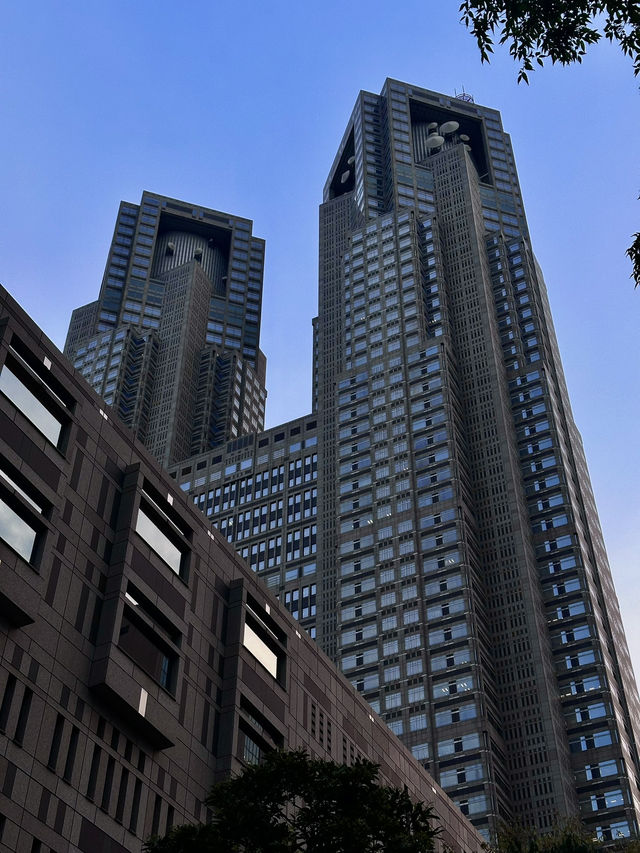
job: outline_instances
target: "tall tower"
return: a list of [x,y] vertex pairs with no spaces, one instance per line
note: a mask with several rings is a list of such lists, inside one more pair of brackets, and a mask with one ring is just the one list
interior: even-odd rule
[[512,817],[548,830],[557,818],[576,813],[604,839],[638,830],[638,700],[579,435],[573,421],[542,275],[531,248],[510,141],[497,111],[388,79],[380,95],[361,92],[329,174],[320,211],[319,315],[316,321],[316,388],[319,446],[318,518],[320,590],[319,641],[363,694],[484,832]]
[[608,841],[638,831],[640,707],[580,439],[573,421],[542,274],[532,251],[510,142],[497,111],[388,79],[380,95],[360,93],[327,179],[320,211],[319,311],[314,324],[313,413],[261,433],[264,404],[264,358],[258,349],[263,246],[243,220],[145,193],[140,206],[122,204],[99,300],[74,312],[66,347],[75,364],[166,466],[171,474],[343,672],[486,837],[503,821],[516,820],[548,831],[558,819],[579,815],[592,833]]
[[145,192],[139,205],[121,203],[98,301],[74,310],[64,351],[80,371],[164,465],[262,428],[264,419],[266,361],[259,348],[264,242],[252,235],[248,220]]

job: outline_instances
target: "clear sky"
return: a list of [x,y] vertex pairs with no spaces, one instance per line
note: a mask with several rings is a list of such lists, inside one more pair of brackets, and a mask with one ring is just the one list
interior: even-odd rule
[[255,233],[268,241],[261,345],[268,358],[269,426],[310,411],[311,320],[317,307],[317,207],[332,159],[360,88],[378,92],[387,76],[450,94],[465,88],[480,103],[500,109],[513,143],[535,252],[544,270],[576,420],[581,429],[636,670],[640,675],[640,503],[638,499],[640,400],[638,350],[640,291],[634,292],[624,251],[640,224],[638,140],[640,136],[638,85],[630,62],[608,43],[595,48],[580,66],[536,70],[528,87],[516,84],[517,68],[501,50],[490,66],[482,66],[473,39],[458,21],[458,0],[424,0],[308,3],[277,0],[241,3],[152,0],[66,0],[3,4],[0,92],[0,280],[58,346],[62,346],[72,308],[96,298],[120,199],[138,202],[143,188],[253,219]]

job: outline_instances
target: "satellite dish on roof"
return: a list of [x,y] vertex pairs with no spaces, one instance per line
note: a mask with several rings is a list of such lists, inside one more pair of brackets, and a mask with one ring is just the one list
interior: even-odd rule
[[426,145],[429,150],[431,150],[440,147],[444,142],[444,138],[437,134],[432,134],[427,138]]
[[346,171],[342,173],[340,181],[341,184],[345,184],[349,178],[351,173],[349,169],[346,170]]
[[437,122],[432,122],[427,125],[427,129],[429,132],[434,131],[438,128]]
[[472,150],[470,145],[466,144],[464,146],[466,150],[470,152]]
[[470,137],[468,135],[464,134],[460,134],[460,137],[459,137],[462,142],[467,143],[470,141]]
[[440,126],[440,133],[444,135],[448,135],[456,132],[459,128],[459,122],[451,120],[446,122]]
[[347,163],[350,167],[351,166],[354,164],[355,160],[355,155],[354,157],[353,155],[348,158]]

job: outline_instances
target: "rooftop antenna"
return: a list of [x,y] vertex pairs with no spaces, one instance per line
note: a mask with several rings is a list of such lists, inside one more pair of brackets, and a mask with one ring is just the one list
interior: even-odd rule
[[459,93],[455,90],[455,98],[464,101],[468,103],[474,103],[474,99],[472,95],[466,92],[464,88],[464,84],[463,83],[462,91]]

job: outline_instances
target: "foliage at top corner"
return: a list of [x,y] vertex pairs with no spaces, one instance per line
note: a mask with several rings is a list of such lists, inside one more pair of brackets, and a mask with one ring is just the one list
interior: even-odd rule
[[636,289],[640,283],[640,231],[633,235],[633,241],[630,247],[625,251],[632,264],[632,272],[631,276],[635,282]]
[[433,826],[435,816],[431,807],[412,801],[406,790],[379,784],[377,764],[361,760],[350,766],[310,758],[302,751],[280,751],[269,753],[261,764],[247,767],[237,776],[214,786],[206,803],[213,811],[212,823],[177,826],[162,838],[152,838],[144,845],[147,853],[328,853],[433,853],[439,829]]
[[[536,65],[543,66],[546,60],[564,65],[581,62],[589,47],[604,38],[617,43],[623,54],[631,58],[635,75],[640,75],[640,0],[610,0],[604,3],[593,0],[463,0],[459,8],[461,20],[476,39],[483,62],[489,62],[496,37],[499,44],[507,44],[512,58],[519,63],[518,82],[529,83],[528,75]],[[633,235],[633,242],[626,252],[632,266],[631,277],[637,288],[640,283],[640,232]]]
[[542,66],[546,60],[564,65],[581,61],[589,46],[605,38],[618,44],[623,53],[632,59],[635,76],[640,74],[640,3],[633,0],[610,0],[606,2],[589,2],[585,0],[464,0],[459,8],[462,21],[476,38],[484,62],[489,62],[496,36],[499,44],[508,44],[510,54],[520,65],[518,81],[528,82],[528,74],[537,65]]

